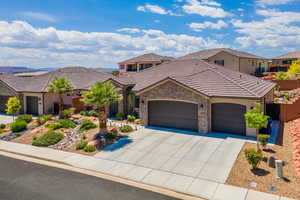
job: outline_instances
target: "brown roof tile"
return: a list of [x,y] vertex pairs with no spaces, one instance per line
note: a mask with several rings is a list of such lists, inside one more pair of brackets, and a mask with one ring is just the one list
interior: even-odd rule
[[295,51],[297,52],[293,52],[282,55],[274,58],[272,59],[300,59],[300,51]]
[[129,59],[121,62],[119,64],[127,63],[131,63],[148,62],[156,62],[169,61],[174,59],[175,58],[165,56],[157,55],[159,54],[150,53],[149,54],[145,54],[132,58]]

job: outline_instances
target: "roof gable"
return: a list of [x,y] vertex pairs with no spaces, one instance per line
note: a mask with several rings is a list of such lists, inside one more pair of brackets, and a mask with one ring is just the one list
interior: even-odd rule
[[129,59],[121,62],[118,64],[131,63],[148,62],[156,62],[169,61],[175,58],[165,56],[157,55],[159,54],[149,53],[149,54],[145,54],[135,57]]

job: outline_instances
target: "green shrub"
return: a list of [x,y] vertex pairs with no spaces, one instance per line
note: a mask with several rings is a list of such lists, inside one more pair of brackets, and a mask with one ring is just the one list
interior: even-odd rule
[[86,131],[92,129],[97,127],[98,126],[91,121],[92,120],[85,119],[81,122],[80,129],[79,129],[81,132]]
[[34,140],[38,139],[38,136],[36,135],[32,135],[32,140]]
[[63,116],[65,119],[69,119],[74,113],[75,112],[75,108],[71,108],[63,110]]
[[116,138],[116,135],[112,133],[107,133],[103,136],[107,139],[108,139],[112,140]]
[[11,127],[11,131],[15,133],[16,132],[20,132],[24,130],[26,130],[27,126],[27,125],[26,121],[22,120],[19,120],[15,121],[15,122],[11,124],[10,129]]
[[4,131],[1,127],[0,129],[0,133],[1,135]]
[[252,167],[252,169],[256,169],[259,164],[261,161],[263,157],[262,153],[261,151],[257,151],[254,149],[245,149],[244,153],[245,153],[246,158],[248,162]]
[[87,138],[86,134],[82,134],[81,137],[82,140],[85,140]]
[[37,121],[38,124],[41,125],[45,124],[46,122],[52,119],[52,115],[50,114],[46,114],[48,115],[44,115],[38,118]]
[[16,120],[23,120],[27,122],[25,123],[30,123],[32,120],[32,116],[30,115],[25,114],[27,115],[19,115]]
[[133,129],[130,125],[125,125],[121,127],[120,126],[119,130],[124,133],[130,132],[134,130]]
[[127,121],[130,122],[134,122],[136,118],[134,117],[136,116],[131,115],[127,115]]
[[267,144],[270,137],[269,135],[265,134],[259,134],[258,133],[257,138],[261,145],[265,147]]
[[84,147],[84,151],[87,152],[92,152],[96,151],[96,147],[93,145],[88,145]]
[[55,131],[51,130],[49,131],[43,135],[39,137],[37,137],[34,141],[33,139],[32,145],[37,146],[48,146],[56,144],[64,138],[64,135],[61,133],[53,132]]
[[7,128],[6,127],[6,125],[4,124],[0,124],[0,128],[3,129]]
[[98,117],[99,113],[98,112],[94,110],[90,110],[89,112],[88,110],[88,116]]
[[85,116],[87,116],[87,111],[80,111],[80,115]]
[[117,112],[115,116],[116,120],[122,120],[123,118],[123,114],[119,112],[118,113]]
[[291,80],[291,79],[290,75],[286,72],[276,72],[275,77],[274,76],[275,80]]
[[62,128],[61,124],[57,122],[52,122],[54,123],[47,124],[46,127],[50,129],[55,130],[61,128]]
[[76,126],[76,125],[73,121],[66,119],[61,119],[57,120],[57,123],[59,123],[62,129],[63,128],[67,128],[65,129],[70,128],[75,128]]
[[80,141],[76,143],[76,150],[83,149],[87,146],[88,142],[86,141]]
[[23,134],[19,133],[14,133],[13,135],[16,137],[19,137]]

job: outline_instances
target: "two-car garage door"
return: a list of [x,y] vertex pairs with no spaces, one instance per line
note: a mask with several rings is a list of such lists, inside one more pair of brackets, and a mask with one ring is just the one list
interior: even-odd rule
[[188,103],[184,102],[176,101],[149,101],[148,108],[148,125],[153,126],[157,126],[169,128],[181,129],[194,131],[198,131],[198,109],[197,104]]

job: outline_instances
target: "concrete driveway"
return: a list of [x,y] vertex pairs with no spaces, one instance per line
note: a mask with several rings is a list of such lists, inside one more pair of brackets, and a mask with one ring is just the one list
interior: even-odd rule
[[0,114],[0,124],[6,124],[14,122],[13,121],[13,117],[8,115],[2,114]]
[[[123,139],[119,142],[108,147],[103,151],[94,156],[109,161],[110,165],[104,171],[111,174],[151,184],[165,187],[180,191],[183,191],[209,198],[211,197],[219,184],[225,183],[232,167],[245,141],[234,139],[225,139],[177,133],[165,131],[161,131],[149,129],[142,129],[130,135],[130,137]],[[199,190],[201,187],[206,189]]]

